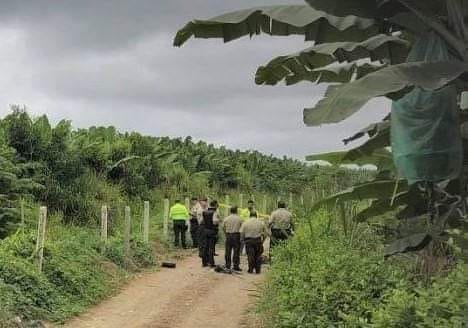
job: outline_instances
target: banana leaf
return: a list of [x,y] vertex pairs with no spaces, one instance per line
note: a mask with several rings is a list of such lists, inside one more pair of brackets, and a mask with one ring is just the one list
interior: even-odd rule
[[306,108],[304,111],[304,121],[307,126],[317,126],[323,124],[340,122],[355,113],[371,99],[375,97],[386,96],[393,100],[398,99],[410,91],[416,86],[426,90],[436,90],[441,88],[456,79],[468,69],[468,64],[458,61],[453,60],[451,61],[429,62],[413,62],[390,66],[369,74],[362,78],[353,82],[340,85],[333,85],[329,87],[323,99],[313,108]]
[[[305,35],[306,41],[315,41],[316,43],[342,41],[360,41],[378,33],[378,29],[373,18],[363,18],[351,15],[339,16],[333,13],[337,10],[324,11],[315,9],[307,5],[278,5],[272,6],[257,7],[228,13],[206,20],[194,20],[186,24],[176,35],[174,41],[174,46],[181,46],[192,37],[199,38],[222,38],[226,43],[244,36],[251,36],[263,33],[279,36],[295,35]],[[330,2],[342,5],[342,1],[334,0],[326,0]]]
[[[368,74],[386,67],[387,65],[370,63],[346,63],[344,64],[332,64],[328,66],[300,73],[297,71],[292,75],[285,77],[286,85],[292,85],[302,81],[307,81],[319,84],[322,83],[343,83],[348,82],[356,78],[360,78]],[[270,76],[262,76],[262,78],[270,79]],[[269,84],[272,81],[268,80],[265,84]],[[262,74],[261,70],[256,73],[258,74]],[[276,85],[276,82],[272,83]]]
[[[410,44],[408,41],[402,39],[398,36],[379,34],[361,42],[342,42],[319,44],[292,55],[277,57],[264,66],[259,67],[256,74],[256,83],[261,84],[274,85],[283,80],[289,85],[303,80],[315,81],[318,79],[313,72],[316,68],[325,66],[337,61],[350,63],[362,59],[368,58],[372,61],[377,61],[384,60],[392,64],[404,63]],[[330,80],[326,82],[348,82],[350,78],[343,81],[337,80]],[[362,65],[354,64],[355,67],[366,66]],[[366,75],[361,72],[358,77]]]
[[[323,207],[333,206],[337,203],[348,201],[359,201],[367,199],[377,199],[390,198],[394,191],[396,180],[377,180],[357,185],[319,201],[312,207],[313,211]],[[399,185],[402,190],[406,189],[407,187],[406,181],[400,179]]]
[[381,169],[385,169],[392,165],[392,161],[391,154],[387,149],[381,149],[367,155],[362,153],[358,153],[354,150],[339,152],[334,152],[312,155],[306,156],[306,161],[326,161],[333,165],[337,165],[353,163],[353,164],[362,165],[371,164],[376,166]]
[[427,233],[417,233],[410,236],[397,240],[391,244],[386,246],[384,252],[385,256],[388,257],[396,254],[403,253],[420,250],[424,248],[429,244],[432,239],[431,235]]

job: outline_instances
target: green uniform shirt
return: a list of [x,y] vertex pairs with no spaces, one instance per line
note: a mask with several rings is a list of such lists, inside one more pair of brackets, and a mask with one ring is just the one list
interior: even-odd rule
[[173,220],[175,221],[180,220],[187,220],[189,217],[189,213],[186,207],[183,205],[179,203],[177,203],[170,208],[169,217]]

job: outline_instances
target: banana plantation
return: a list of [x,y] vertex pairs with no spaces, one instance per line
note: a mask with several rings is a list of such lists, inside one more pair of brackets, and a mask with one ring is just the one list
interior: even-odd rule
[[[155,267],[169,254],[190,257],[175,270],[143,282],[145,291],[168,278],[168,289],[139,303],[151,303],[167,297],[169,302],[156,310],[139,313],[129,298],[121,302],[131,304],[123,310],[104,311],[109,302],[77,319],[89,322],[101,311],[104,319],[89,327],[143,327],[123,319],[133,314],[138,319],[164,310],[172,315],[150,323],[162,327],[193,327],[194,322],[206,328],[222,325],[234,327],[235,317],[217,323],[213,312],[220,316],[237,307],[228,303],[240,295],[235,292],[255,291],[255,299],[244,304],[242,327],[267,328],[323,328],[337,327],[388,328],[468,328],[468,202],[466,174],[468,170],[468,1],[459,0],[307,0],[300,4],[270,5],[224,13],[210,19],[183,18],[188,22],[174,33],[174,47],[213,38],[225,43],[263,34],[275,37],[304,36],[303,51],[279,54],[253,71],[252,82],[264,88],[280,84],[309,86],[311,93],[317,84],[327,84],[327,90],[319,101],[302,110],[304,125],[332,130],[365,107],[372,98],[385,98],[391,110],[382,109],[382,120],[366,125],[342,141],[348,150],[311,154],[304,161],[264,154],[254,150],[233,150],[194,139],[146,136],[136,132],[120,132],[114,126],[77,129],[67,119],[51,125],[47,116],[31,116],[25,108],[13,105],[9,114],[0,119],[0,327],[26,327],[48,323],[60,325],[114,294],[131,276]],[[167,239],[168,204],[192,197],[233,201],[223,206],[264,201],[264,211],[286,206],[292,213],[292,235],[267,252],[268,269],[254,285],[241,285],[249,278],[237,280],[232,292],[232,281],[197,270],[190,261],[201,253],[178,254]],[[47,206],[49,217],[46,245],[37,246],[39,206]],[[105,245],[99,235],[102,204],[109,207],[109,230]],[[145,223],[138,218],[151,211],[151,243],[140,237]],[[46,262],[38,272],[35,261],[39,248]],[[203,316],[199,305],[209,304],[208,319],[193,322]],[[204,303],[223,289],[224,298]],[[131,247],[131,266],[126,255]],[[176,289],[190,282],[188,289]],[[218,247],[226,236],[224,230]],[[218,287],[208,290],[208,283]],[[130,223],[130,206],[134,220]]]
[[[61,121],[53,126],[46,116],[32,117],[25,109],[14,106],[9,114],[0,120],[0,180],[2,188],[0,203],[0,327],[13,325],[11,318],[16,317],[33,322],[38,319],[61,322],[107,296],[124,281],[129,272],[141,270],[156,263],[152,247],[141,237],[143,202],[148,200],[151,205],[151,239],[158,241],[159,256],[171,251],[163,234],[163,199],[171,200],[206,196],[224,201],[231,194],[231,202],[242,203],[239,195],[244,195],[244,203],[257,197],[259,205],[272,210],[278,199],[293,200],[298,209],[326,195],[373,175],[373,172],[309,165],[297,160],[266,155],[256,151],[235,151],[187,138],[183,139],[144,136],[138,133],[121,133],[113,127],[92,127],[88,129],[73,129],[70,121]],[[42,272],[37,271],[35,246],[39,206],[46,206],[49,214]],[[133,251],[132,267],[128,268],[123,242],[124,208],[127,204],[132,207],[131,247]],[[102,204],[109,208],[109,236],[104,252],[98,235]],[[101,264],[108,262],[119,269],[110,270]]]
[[[318,201],[312,207],[307,230],[279,253],[285,266],[273,267],[265,310],[272,317],[266,322],[278,327],[467,327],[468,298],[450,285],[466,284],[467,274],[466,268],[468,227],[465,173],[466,156],[466,82],[468,38],[468,2],[456,0],[306,0],[304,5],[281,5],[250,8],[223,14],[214,18],[192,20],[176,33],[173,46],[180,47],[192,38],[218,38],[225,42],[260,34],[275,36],[303,35],[305,40],[304,50],[279,56],[257,68],[254,81],[257,85],[296,84],[301,83],[329,84],[323,98],[314,105],[303,110],[303,122],[309,126],[337,123],[350,117],[375,97],[386,97],[392,102],[391,113],[382,120],[362,129],[343,141],[347,144],[366,136],[362,144],[348,151],[308,156],[308,160],[326,160],[337,165],[347,163],[372,163],[379,169],[376,177]],[[367,229],[373,229],[382,239],[374,240]],[[342,246],[354,248],[356,253],[338,249]],[[377,252],[379,260],[372,261],[373,252]],[[297,249],[308,249],[307,255]],[[365,253],[365,261],[357,259]],[[320,263],[325,257],[329,263]]]

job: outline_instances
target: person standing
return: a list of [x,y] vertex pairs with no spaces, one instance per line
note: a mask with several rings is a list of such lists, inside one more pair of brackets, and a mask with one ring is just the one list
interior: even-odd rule
[[288,239],[293,233],[292,214],[286,208],[286,203],[282,201],[278,201],[278,209],[272,212],[269,221],[269,226],[271,230],[271,249],[277,245],[281,242]]
[[248,220],[250,216],[250,213],[255,212],[255,203],[253,200],[249,200],[247,203],[247,208],[239,208],[238,211],[240,218],[244,221]]
[[[215,230],[215,247],[217,243],[218,243],[219,239],[219,227],[222,222],[222,220],[219,214],[219,204],[217,200],[213,200],[210,204],[210,207],[214,208],[215,210],[214,216]],[[214,256],[218,256],[218,254],[216,254],[216,247],[213,249],[215,250],[214,255]]]
[[198,236],[199,222],[198,217],[201,207],[201,206],[197,198],[193,198],[191,199],[190,220],[190,231],[192,242],[192,247],[194,248],[198,248],[198,244],[199,234]]
[[249,211],[249,216],[251,212],[256,212],[255,204],[254,200],[250,199],[247,204],[248,207],[247,208]]
[[216,215],[216,202],[212,201],[209,207],[202,214],[202,220],[200,226],[199,226],[201,238],[200,239],[200,245],[202,261],[202,266],[205,267],[207,266],[214,267],[215,265],[214,257],[215,253],[216,237],[217,231],[218,219]]
[[248,273],[252,273],[255,271],[256,275],[261,273],[261,256],[263,252],[263,243],[265,239],[268,235],[268,231],[266,226],[264,222],[258,218],[256,212],[252,212],[249,219],[243,223],[240,229],[241,238],[244,240],[247,254],[248,258]]
[[197,216],[199,228],[198,229],[198,243],[199,257],[202,258],[203,256],[203,250],[202,246],[204,242],[204,234],[202,226],[203,216],[203,212],[208,209],[207,197],[200,197],[199,201],[199,205],[200,205],[197,209]]
[[[255,203],[253,200],[249,200],[247,203],[247,208],[241,208],[237,211],[239,211],[239,215],[243,222],[244,222],[250,218],[250,213],[255,212],[256,212],[255,207]],[[241,240],[240,250],[240,254],[243,255],[244,253],[245,245],[243,240]]]
[[242,225],[242,221],[238,214],[238,208],[234,206],[230,208],[230,214],[221,224],[226,237],[225,244],[225,266],[227,269],[231,269],[231,263],[233,263],[233,269],[236,271],[242,271],[240,267],[240,244],[241,240],[240,233],[240,229]]
[[175,200],[175,204],[170,208],[169,216],[173,223],[174,235],[174,243],[175,247],[179,247],[179,240],[181,240],[182,247],[186,249],[186,232],[188,228],[188,224],[189,214],[187,208],[182,204],[181,204],[180,200]]

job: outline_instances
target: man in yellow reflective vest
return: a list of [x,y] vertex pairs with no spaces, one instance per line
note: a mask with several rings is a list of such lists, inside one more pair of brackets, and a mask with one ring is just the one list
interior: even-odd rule
[[250,215],[251,213],[256,211],[255,207],[255,203],[253,200],[249,200],[247,204],[248,204],[248,207],[246,208],[240,208],[239,211],[239,215],[242,220],[245,221],[250,218]]
[[175,200],[175,204],[170,208],[169,216],[173,223],[174,235],[174,243],[175,247],[179,247],[179,240],[181,240],[182,246],[184,248],[186,248],[186,232],[188,228],[189,213],[186,207],[182,204],[181,204],[180,200]]

